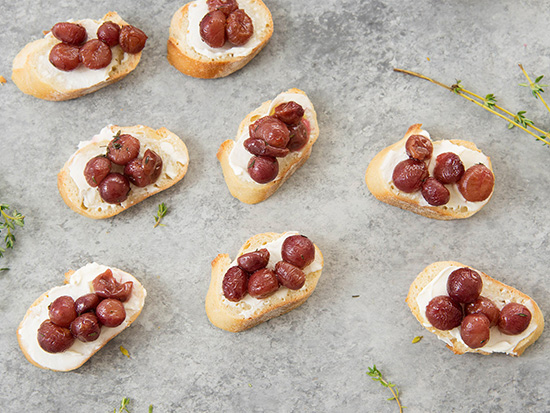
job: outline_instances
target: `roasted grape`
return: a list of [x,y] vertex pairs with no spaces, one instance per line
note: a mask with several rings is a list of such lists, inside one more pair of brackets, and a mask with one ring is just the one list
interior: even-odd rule
[[38,329],[37,334],[37,340],[41,348],[47,352],[52,353],[57,353],[65,351],[71,347],[75,340],[69,329],[55,324],[49,320],[45,320]]
[[114,163],[120,165],[125,165],[139,155],[140,147],[140,141],[136,138],[128,134],[117,134],[109,143],[107,147],[107,157]]
[[272,116],[268,116],[261,118],[249,126],[249,137],[262,139],[269,145],[280,148],[285,148],[289,142],[290,136],[288,127],[280,120]]
[[97,35],[98,39],[102,41],[109,46],[113,47],[120,43],[119,42],[120,30],[120,26],[113,22],[109,21],[104,23],[99,27],[97,31]]
[[75,303],[72,297],[68,296],[61,296],[54,300],[48,307],[50,320],[55,324],[62,327],[69,327],[72,321],[77,317],[77,313],[75,307]]
[[436,179],[440,182],[444,184],[450,184],[458,182],[464,173],[464,166],[459,156],[454,153],[450,152],[446,152],[441,154],[437,156],[434,168],[433,174]]
[[314,261],[315,257],[315,247],[309,238],[302,235],[293,235],[286,238],[283,243],[281,251],[282,259],[287,262],[301,269],[303,269]]
[[244,254],[238,257],[237,262],[239,267],[248,273],[252,273],[258,270],[266,267],[269,261],[270,255],[269,251],[265,248],[256,251]]
[[279,105],[275,107],[273,116],[277,118],[283,122],[288,125],[295,125],[301,123],[302,118],[305,112],[302,106],[297,103],[293,101],[290,101]]
[[110,47],[99,39],[92,39],[85,43],[80,49],[80,60],[87,68],[95,70],[107,67],[111,63],[112,57],[112,53]]
[[124,172],[125,174],[133,184],[139,187],[144,187],[157,181],[162,171],[163,162],[161,157],[155,152],[147,148],[142,159],[137,158],[129,162],[125,167]]
[[101,300],[97,294],[93,293],[89,293],[82,296],[78,298],[75,302],[75,309],[77,314],[80,315],[95,310],[95,309]]
[[111,161],[107,157],[99,155],[93,158],[88,161],[84,170],[84,176],[88,184],[92,187],[97,187],[106,176],[110,173],[111,167]]
[[490,169],[482,164],[476,164],[466,170],[458,183],[458,188],[463,197],[468,201],[473,202],[480,202],[486,200],[492,193],[494,185],[494,176]]
[[532,316],[528,308],[521,304],[517,303],[509,303],[502,308],[500,312],[500,319],[498,324],[498,328],[503,334],[512,335],[516,335],[521,333],[526,330],[530,323]]
[[246,295],[248,288],[248,276],[245,271],[237,266],[233,267],[229,268],[224,277],[222,284],[222,290],[225,297],[229,300],[235,302],[239,301]]
[[271,295],[277,291],[279,287],[279,282],[275,274],[271,269],[263,268],[253,273],[250,277],[248,283],[248,293],[253,297],[259,299],[265,298]]
[[101,301],[96,308],[96,315],[98,319],[101,324],[107,327],[116,327],[123,323],[126,317],[125,309],[123,305],[119,300],[115,299],[106,299]]
[[460,303],[471,303],[477,300],[481,293],[483,285],[481,277],[478,273],[471,269],[466,267],[464,267],[453,271],[449,276],[447,282],[447,292],[452,299]]
[[54,25],[51,30],[53,36],[60,40],[68,45],[77,46],[81,45],[85,41],[87,37],[87,33],[85,28],[79,24],[67,22],[61,22]]
[[71,71],[75,69],[79,66],[80,62],[80,51],[78,47],[65,44],[66,43],[59,43],[52,48],[49,55],[49,60],[57,69],[65,71]]
[[414,192],[420,189],[423,181],[429,176],[428,168],[424,162],[412,159],[408,159],[398,163],[394,169],[392,177],[395,187],[403,192],[410,193]]
[[70,327],[70,331],[73,336],[83,342],[89,342],[94,341],[100,337],[101,326],[95,314],[88,312],[83,314],[78,317],[71,323]]
[[441,295],[433,298],[426,307],[426,317],[432,326],[440,330],[450,330],[460,325],[463,318],[463,310],[459,303],[448,296]]
[[309,139],[308,133],[306,128],[303,122],[299,123],[288,127],[289,131],[289,141],[286,147],[291,151],[298,151],[302,149],[307,143]]
[[113,276],[111,269],[107,269],[105,272],[99,275],[93,280],[92,285],[96,294],[101,298],[107,298],[116,299],[122,302],[127,301],[131,295],[133,287],[133,282],[129,281],[124,283],[119,283]]
[[490,321],[485,315],[480,313],[481,314],[470,314],[465,316],[461,324],[461,329],[460,331],[462,339],[467,346],[474,349],[485,346],[489,340],[490,336]]
[[306,277],[303,271],[299,268],[287,262],[283,261],[279,261],[275,267],[275,272],[280,284],[290,289],[295,290],[302,288],[305,283]]
[[247,43],[252,36],[254,31],[253,21],[243,9],[237,9],[227,17],[226,26],[226,35],[228,40],[235,46],[241,46]]
[[428,177],[422,184],[421,188],[421,192],[423,197],[429,205],[435,206],[439,206],[444,205],[449,202],[450,197],[450,193],[448,189],[440,182],[436,178]]
[[254,181],[258,183],[263,184],[273,181],[277,176],[279,171],[279,167],[277,159],[273,157],[267,156],[253,156],[249,161],[247,170],[250,176]]
[[489,319],[490,323],[490,327],[496,326],[499,320],[500,315],[500,311],[496,305],[489,299],[485,297],[481,296],[478,299],[471,303],[465,305],[464,310],[466,315],[473,314],[483,314]]
[[125,201],[127,198],[130,191],[130,184],[128,180],[124,175],[117,173],[111,173],[104,178],[98,187],[100,196],[104,201],[108,203],[117,204]]
[[121,28],[119,38],[119,44],[123,51],[127,53],[134,54],[141,52],[144,48],[148,37],[142,30],[130,25],[126,25]]
[[405,146],[406,152],[409,157],[417,160],[422,161],[430,159],[432,155],[433,151],[433,145],[430,139],[422,135],[411,135],[407,140]]
[[279,148],[268,145],[263,139],[257,138],[247,138],[243,144],[246,150],[255,155],[260,156],[284,157],[290,153],[290,150],[286,148]]
[[207,0],[208,11],[212,12],[218,10],[222,12],[227,16],[234,11],[238,9],[238,4],[236,0]]
[[216,48],[224,46],[226,39],[226,15],[220,9],[206,14],[200,23],[200,35],[203,41],[211,47]]

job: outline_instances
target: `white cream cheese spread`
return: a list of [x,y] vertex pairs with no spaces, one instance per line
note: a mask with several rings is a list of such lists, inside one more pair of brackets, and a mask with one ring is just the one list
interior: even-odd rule
[[[220,291],[222,303],[229,306],[237,308],[242,316],[249,319],[255,312],[264,308],[267,304],[266,299],[257,299],[248,294],[240,301],[234,302],[226,299],[222,291]],[[284,242],[288,237],[299,234],[298,232],[290,231],[284,233],[277,239],[261,246],[259,249],[266,248],[269,252],[270,256],[267,268],[274,270],[276,263],[282,260],[281,249]],[[323,268],[323,262],[322,257],[315,253],[314,261],[309,265],[303,269],[307,279],[308,275]],[[285,301],[291,290],[281,285],[278,290],[273,295],[269,296],[270,306],[275,300]],[[237,259],[235,259],[228,268],[237,266]]]
[[[437,156],[446,152],[452,152],[459,156],[464,165],[465,170],[474,165],[480,163],[489,168],[490,163],[488,157],[482,153],[459,145],[456,145],[447,140],[433,141],[433,153],[427,164],[430,176],[433,176],[433,172]],[[390,186],[393,191],[416,202],[422,206],[430,206],[419,191],[412,193],[406,193],[397,189],[393,183],[392,177],[395,166],[400,162],[409,158],[405,149],[405,142],[396,149],[389,151],[384,160],[381,169],[382,177]],[[483,201],[477,202],[471,202],[466,200],[459,191],[456,184],[444,185],[450,191],[450,198],[448,203],[438,208],[448,209],[460,212],[475,211],[479,210],[489,201],[490,197]],[[422,130],[419,134],[430,138],[429,132]]]
[[208,8],[206,0],[198,0],[191,3],[188,10],[188,25],[187,34],[188,44],[199,54],[212,59],[234,57],[240,57],[249,55],[262,41],[262,28],[258,26],[259,22],[265,20],[262,16],[262,8],[257,4],[244,1],[238,1],[239,7],[244,10],[251,19],[254,26],[254,30],[253,34],[246,44],[239,46],[234,46],[228,40],[222,48],[213,48],[203,41],[200,35],[200,22],[208,12]]
[[[63,286],[55,287],[48,291],[42,301],[30,309],[28,314],[18,330],[22,347],[24,347],[31,359],[43,367],[60,371],[67,371],[75,368],[88,359],[90,355],[100,348],[110,339],[116,335],[128,325],[129,320],[135,316],[143,306],[147,291],[140,285],[136,285],[137,280],[126,272],[113,268],[95,263],[90,263],[76,271],[70,278],[69,283]],[[93,292],[92,280],[110,268],[114,277],[120,284],[129,281],[134,283],[130,297],[127,301],[123,303],[126,313],[126,319],[121,325],[113,328],[102,326],[99,338],[91,342],[83,342],[77,339],[69,349],[61,353],[48,353],[39,346],[37,339],[37,333],[39,326],[48,318],[48,307],[56,298],[67,295],[75,300],[83,295]]]
[[[453,266],[449,266],[441,271],[431,282],[426,285],[418,295],[416,300],[422,320],[422,324],[426,327],[432,327],[426,317],[426,307],[433,297],[443,295],[447,295],[447,281],[450,274],[461,267]],[[496,326],[490,328],[490,338],[487,344],[479,349],[490,353],[494,352],[510,354],[516,354],[513,350],[520,342],[531,334],[538,326],[533,318],[527,329],[519,335],[507,335],[500,332]],[[491,293],[484,283],[481,295],[490,299],[500,309],[512,301],[502,293],[497,296]],[[466,345],[461,338],[460,331],[460,326],[448,331],[452,337],[462,344]],[[525,305],[534,315],[534,308],[531,300],[523,300],[513,301]],[[452,346],[451,340],[445,337],[438,336],[439,339]]]
[[[249,161],[254,156],[244,148],[244,141],[249,138],[249,130],[248,125],[243,131],[236,141],[228,157],[229,164],[233,171],[240,179],[260,186],[262,185],[255,182],[250,176],[247,169]],[[271,103],[266,113],[258,115],[252,119],[253,122],[265,116],[272,115],[276,106],[281,104],[293,101],[301,105],[304,110],[304,118],[309,125],[308,132],[309,137],[311,137],[315,125],[314,110],[313,105],[306,95],[299,93],[293,93],[285,92],[278,95]],[[288,164],[296,161],[307,147],[307,144],[302,150],[293,152],[283,158],[277,158],[279,163],[279,174],[286,169]]]
[[[102,200],[96,187],[91,187],[87,182],[84,176],[84,170],[88,161],[97,155],[105,155],[107,146],[119,129],[113,125],[109,125],[101,130],[101,132],[89,141],[79,142],[79,149],[71,158],[69,162],[69,173],[78,188],[82,201],[82,207],[99,211],[108,210],[116,207],[120,204],[110,204]],[[143,157],[144,152],[149,148],[162,156],[163,166],[162,173],[156,182],[141,188],[131,184],[130,197],[119,205],[127,207],[132,199],[154,191],[159,188],[159,183],[165,178],[173,179],[178,173],[178,164],[183,165],[188,164],[188,157],[186,153],[177,149],[170,143],[169,139],[159,140],[148,138],[144,128],[143,132],[137,131],[132,131],[132,135],[140,141],[140,151],[139,156]],[[112,171],[122,173],[124,168],[113,164]]]

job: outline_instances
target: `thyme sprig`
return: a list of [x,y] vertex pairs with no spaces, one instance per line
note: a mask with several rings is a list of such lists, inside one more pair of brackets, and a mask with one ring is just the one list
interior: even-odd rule
[[383,386],[389,389],[392,393],[393,397],[386,399],[390,401],[394,399],[397,403],[399,408],[399,412],[402,413],[405,407],[401,405],[399,398],[399,391],[394,384],[384,379],[381,372],[377,368],[375,364],[373,367],[369,367],[369,371],[367,373],[373,380],[379,382]]
[[[129,406],[130,400],[128,397],[124,397],[121,402],[120,409],[119,407],[118,413],[120,413],[125,412],[130,413],[127,408],[128,404]],[[114,413],[117,413],[116,408],[114,409]]]
[[10,207],[8,204],[0,204],[0,214],[3,219],[3,224],[0,220],[0,234],[4,229],[8,229],[4,239],[5,247],[0,247],[0,257],[2,257],[4,252],[9,248],[13,249],[14,244],[16,240],[15,236],[13,232],[16,226],[20,227],[24,227],[24,220],[25,216],[17,212],[15,208],[12,208],[10,213]]
[[[402,69],[394,68],[394,71],[406,74],[426,80],[450,91],[481,107],[508,122],[508,128],[518,127],[546,145],[550,147],[550,132],[545,131],[535,126],[534,122],[524,116],[527,111],[520,111],[515,114],[498,105],[494,94],[487,94],[484,98],[464,88],[459,79],[455,84],[449,86],[445,84],[418,73]],[[529,83],[520,85],[525,86],[529,86],[534,96],[541,100],[550,113],[550,108],[544,100],[541,95],[544,91],[543,87],[548,87],[540,83],[544,76],[537,77],[533,83],[521,64],[519,66],[527,79]],[[542,135],[538,135],[531,130],[534,130]]]
[[161,224],[161,221],[167,213],[168,209],[166,205],[163,203],[162,203],[158,205],[158,207],[157,216],[154,217],[155,221],[155,223],[154,228],[155,228],[160,225],[160,226],[164,226],[165,225]]

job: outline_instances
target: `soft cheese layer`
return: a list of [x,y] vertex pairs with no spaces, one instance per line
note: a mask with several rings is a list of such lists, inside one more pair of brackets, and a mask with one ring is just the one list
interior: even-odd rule
[[[419,294],[416,299],[420,314],[422,318],[422,322],[425,327],[433,327],[426,318],[426,307],[433,297],[443,295],[447,295],[447,281],[450,274],[461,267],[453,266],[449,266],[443,270],[429,283],[424,288]],[[524,332],[518,335],[507,335],[500,332],[496,326],[490,329],[490,338],[487,344],[478,350],[489,352],[496,352],[510,354],[516,354],[513,350],[520,342],[531,334],[538,326],[533,318],[530,324]],[[484,283],[481,295],[492,300],[499,310],[512,301],[504,291],[495,296],[490,290],[484,280]],[[461,338],[460,331],[460,326],[448,331],[454,339],[467,346]],[[518,300],[513,301],[525,305],[534,315],[534,307],[531,301],[522,299]],[[452,346],[451,340],[445,337],[437,337]]]
[[[268,299],[257,299],[248,294],[239,302],[233,302],[226,299],[221,290],[220,293],[224,304],[238,309],[241,315],[245,318],[251,317],[255,312],[264,308],[268,304]],[[281,237],[258,248],[261,249],[266,248],[270,252],[270,257],[267,268],[274,270],[276,263],[282,260],[281,249],[284,242],[288,237],[299,234],[298,232],[290,231],[282,234]],[[307,279],[308,275],[317,271],[322,270],[323,266],[323,257],[316,253],[312,263],[303,269]],[[291,290],[281,285],[278,290],[272,295],[268,297],[271,306],[274,301],[285,301]],[[237,257],[228,268],[237,266]]]
[[[30,308],[28,313],[18,331],[22,345],[26,350],[31,358],[38,364],[46,368],[61,371],[71,370],[80,365],[109,340],[125,328],[129,322],[143,307],[146,295],[146,291],[138,281],[131,275],[118,269],[95,263],[90,263],[78,270],[71,276],[68,284],[59,287],[55,287],[48,291],[39,303]],[[71,347],[65,352],[53,354],[45,351],[39,346],[37,339],[37,333],[39,326],[48,318],[48,306],[58,297],[68,295],[75,300],[83,295],[93,292],[92,280],[110,268],[114,277],[120,284],[131,280],[134,284],[129,300],[123,303],[126,313],[126,319],[120,326],[113,328],[102,326],[100,337],[95,341],[84,343],[77,339]]]
[[[255,182],[250,176],[247,169],[249,161],[254,156],[244,148],[244,141],[249,138],[249,130],[247,126],[235,143],[228,157],[229,163],[233,171],[240,179],[260,186],[262,185]],[[278,95],[271,103],[266,113],[258,115],[252,119],[252,123],[265,116],[273,115],[275,107],[283,103],[293,101],[301,105],[304,110],[304,118],[310,139],[313,132],[311,128],[315,127],[315,121],[313,104],[306,95],[299,93],[293,93],[285,92]],[[284,171],[287,165],[296,161],[307,147],[307,145],[299,151],[293,152],[283,158],[277,158],[279,165],[279,174]]]

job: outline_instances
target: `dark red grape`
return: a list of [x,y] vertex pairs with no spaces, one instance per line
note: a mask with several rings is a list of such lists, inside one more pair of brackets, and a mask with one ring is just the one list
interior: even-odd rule
[[290,289],[295,290],[302,288],[305,283],[306,277],[303,271],[299,268],[287,262],[283,261],[279,261],[275,267],[275,272],[280,284]]
[[94,341],[100,337],[101,326],[95,314],[87,312],[83,314],[78,317],[72,322],[70,326],[70,330],[73,336],[83,342],[89,342]]
[[502,308],[500,312],[500,319],[498,324],[498,328],[503,334],[512,335],[516,335],[521,333],[526,330],[530,323],[532,316],[528,308],[521,304],[517,303],[509,303]]
[[254,181],[258,183],[263,184],[273,181],[277,176],[279,171],[279,167],[277,159],[273,157],[267,156],[253,156],[249,161],[247,170],[250,176]]
[[450,152],[446,152],[441,154],[437,156],[434,168],[433,174],[436,179],[440,182],[444,184],[450,184],[458,182],[464,173],[464,166],[459,156],[454,153]]
[[494,176],[490,169],[482,164],[477,164],[467,169],[458,183],[458,188],[463,197],[468,201],[473,202],[481,202],[488,198],[492,193],[494,185]]
[[460,303],[471,303],[476,301],[480,295],[482,290],[483,284],[481,277],[478,273],[469,268],[464,267],[453,271],[449,276],[447,282],[447,291],[450,297]]
[[126,25],[121,28],[119,38],[119,44],[123,51],[127,53],[134,54],[141,52],[144,48],[148,37],[142,30],[130,25]]
[[85,41],[87,37],[87,33],[85,28],[79,24],[66,22],[61,22],[54,25],[51,30],[53,36],[68,45],[77,46],[81,45]]
[[290,101],[279,105],[275,107],[273,116],[277,118],[283,122],[288,125],[295,125],[301,123],[302,118],[305,112],[302,106],[297,103],[293,101]]
[[407,140],[405,146],[406,152],[409,157],[415,159],[419,161],[423,161],[431,158],[433,151],[433,145],[430,139],[422,135],[411,135]]
[[52,353],[57,353],[65,351],[71,347],[75,340],[69,329],[55,324],[49,320],[45,320],[38,329],[37,334],[37,340],[40,347],[47,352]]
[[303,269],[314,261],[315,257],[315,247],[309,238],[302,235],[293,235],[286,238],[283,243],[281,251],[282,259],[287,262],[301,269]]
[[163,162],[161,157],[155,152],[147,148],[142,159],[137,158],[129,162],[125,167],[124,172],[125,174],[133,184],[139,187],[144,187],[157,181],[162,171]]
[[464,306],[464,310],[466,315],[471,314],[483,314],[489,319],[490,323],[490,327],[496,326],[499,320],[500,315],[500,311],[496,305],[489,299],[485,297],[480,296],[477,300]]
[[249,126],[249,134],[251,138],[259,138],[264,140],[269,145],[280,148],[285,148],[289,142],[290,136],[288,127],[280,120],[272,116],[267,116],[262,118],[261,118]]
[[426,307],[426,317],[432,326],[440,330],[450,330],[460,325],[463,318],[463,310],[459,303],[458,303],[448,296],[442,296],[444,295],[433,298]]
[[248,288],[248,276],[245,271],[237,266],[233,267],[229,268],[224,277],[222,284],[222,290],[225,297],[229,300],[235,302],[239,301],[246,295]]
[[394,169],[392,177],[395,187],[400,190],[407,193],[411,193],[420,189],[423,182],[429,175],[428,169],[425,163],[423,162],[412,159],[409,159],[399,162]]
[[240,46],[246,44],[253,34],[254,28],[252,20],[243,9],[238,9],[233,12],[227,17],[226,24],[226,34],[227,38],[233,45]]
[[288,127],[289,131],[289,141],[286,147],[291,151],[298,151],[302,149],[307,143],[309,139],[309,136],[306,128],[303,122],[299,123]]
[[71,71],[77,68],[80,64],[80,50],[77,46],[73,46],[63,43],[59,43],[51,49],[49,56],[49,60],[57,69],[65,71]]
[[50,320],[55,324],[62,327],[69,327],[72,321],[77,317],[77,313],[75,307],[75,303],[72,297],[68,296],[61,296],[54,300],[48,307]]
[[449,202],[450,197],[450,193],[448,189],[440,182],[434,178],[428,177],[422,184],[421,191],[422,195],[428,204],[435,206],[440,206],[445,204]]
[[270,255],[269,251],[265,248],[256,251],[244,254],[238,257],[237,262],[239,267],[248,273],[252,273],[258,270],[266,267],[269,261]]
[[263,268],[253,273],[250,277],[248,283],[248,293],[253,297],[259,299],[265,298],[271,295],[277,291],[279,287],[279,282],[275,274],[271,269]]
[[95,293],[101,298],[105,298],[116,299],[122,302],[127,301],[131,295],[133,287],[133,282],[129,281],[121,284],[113,277],[111,269],[107,269],[106,271],[95,278],[92,283]]
[[95,309],[101,300],[97,294],[93,293],[89,293],[78,298],[75,302],[75,309],[78,315],[89,312],[95,310]]
[[226,39],[226,15],[220,9],[212,12],[207,13],[201,21],[200,24],[200,35],[203,41],[211,47],[218,48],[224,46]]
[[113,22],[109,21],[104,23],[99,27],[97,31],[97,35],[98,39],[102,41],[108,45],[108,46],[113,47],[119,44],[120,26]]
[[120,165],[125,165],[139,155],[140,147],[140,141],[134,137],[128,134],[117,134],[109,143],[107,147],[107,157],[114,163]]
[[84,170],[84,176],[88,184],[92,187],[97,187],[106,176],[110,173],[111,167],[111,161],[107,157],[99,155],[93,158],[88,161]]
[[255,155],[260,156],[284,157],[290,153],[290,150],[286,148],[279,148],[268,145],[263,139],[257,138],[247,138],[243,144],[246,150]]
[[126,317],[125,309],[123,305],[120,301],[116,299],[112,299],[108,298],[100,302],[96,308],[96,315],[98,319],[101,324],[107,327],[116,327],[123,323]]
[[112,53],[110,47],[99,39],[92,39],[85,43],[80,49],[80,60],[87,68],[95,70],[107,67],[111,63],[112,57]]
[[239,8],[236,0],[207,0],[207,5],[210,12],[218,10],[223,12],[227,16]]
[[485,315],[480,313],[481,314],[470,314],[465,316],[461,324],[461,338],[467,346],[474,349],[485,346],[489,340],[490,336],[490,321]]
[[117,173],[111,173],[104,178],[98,187],[100,196],[105,202],[114,204],[118,204],[126,200],[130,191],[130,184],[128,180],[124,175]]

